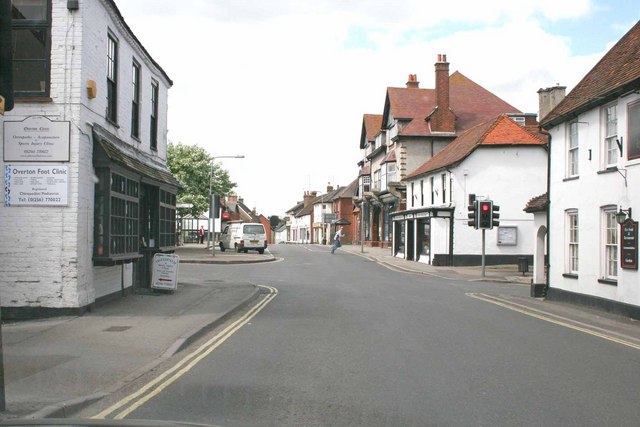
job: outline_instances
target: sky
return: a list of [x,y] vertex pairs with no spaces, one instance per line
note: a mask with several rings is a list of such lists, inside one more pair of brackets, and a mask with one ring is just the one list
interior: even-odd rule
[[175,83],[169,92],[168,141],[202,146],[214,157],[244,155],[245,159],[216,159],[237,184],[236,191],[249,207],[266,216],[282,215],[300,201],[305,191],[326,191],[327,185],[346,186],[356,178],[363,154],[359,148],[363,114],[382,114],[387,87],[404,87],[409,74],[417,74],[421,88],[434,88],[434,65],[438,54],[446,54],[451,73],[458,71],[525,113],[538,113],[538,89],[561,84],[570,91],[610,48],[640,19],[640,3],[636,0],[450,0],[446,1],[408,0],[185,0],[179,1],[115,0],[124,18],[144,46]]

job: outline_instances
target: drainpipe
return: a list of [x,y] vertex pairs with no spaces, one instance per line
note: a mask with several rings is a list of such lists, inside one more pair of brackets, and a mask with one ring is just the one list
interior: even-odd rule
[[541,127],[539,127],[539,132],[548,137],[547,150],[548,154],[547,169],[547,193],[548,201],[546,211],[546,224],[547,230],[546,243],[546,247],[547,259],[548,261],[546,265],[547,269],[545,284],[545,296],[547,295],[550,285],[550,261],[551,257],[550,250],[550,212],[551,214],[550,204],[551,196],[550,198],[551,156],[551,147],[552,135]]

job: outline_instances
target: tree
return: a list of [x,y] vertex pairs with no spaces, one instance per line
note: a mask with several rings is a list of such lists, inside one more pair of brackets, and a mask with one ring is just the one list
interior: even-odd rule
[[197,217],[209,209],[209,187],[211,181],[212,189],[212,194],[217,194],[221,196],[227,196],[237,184],[230,180],[229,173],[216,164],[213,165],[213,176],[210,182],[210,174],[212,157],[202,148],[196,145],[177,144],[169,143],[167,147],[167,164],[172,174],[182,183],[183,187],[178,193],[177,197],[178,203],[189,203],[194,206],[188,212]]

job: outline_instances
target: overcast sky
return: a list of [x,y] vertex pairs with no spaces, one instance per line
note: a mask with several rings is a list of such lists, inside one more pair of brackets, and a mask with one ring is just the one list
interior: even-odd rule
[[537,90],[560,83],[570,90],[618,39],[640,18],[640,3],[636,0],[451,0],[440,2],[421,0],[183,0],[179,1],[115,0],[122,14],[140,41],[175,82],[169,93],[169,142],[202,145],[212,156],[245,155],[246,159],[220,159],[221,166],[228,170],[246,204],[266,216],[281,215],[298,202],[306,190],[326,190],[327,183],[346,185],[356,178],[361,155],[359,144],[363,113],[382,114],[386,86],[404,87],[408,74],[417,74],[421,88],[434,88],[434,64],[439,53],[447,54],[451,73],[457,70],[522,111],[537,113]]

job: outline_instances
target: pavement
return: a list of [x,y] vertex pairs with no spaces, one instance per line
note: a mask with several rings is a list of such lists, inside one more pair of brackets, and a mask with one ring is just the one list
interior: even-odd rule
[[[177,292],[133,294],[98,307],[82,316],[71,316],[2,324],[6,411],[0,414],[0,419],[70,417],[85,407],[140,377],[254,301],[261,294],[258,286],[246,283],[225,283],[203,277],[201,281],[190,283],[179,282]],[[522,313],[640,349],[640,328],[633,320],[587,308],[522,296],[470,294],[468,295]],[[367,258],[394,270],[455,280],[501,282],[528,285],[532,276],[518,273],[516,266],[488,267],[484,278],[479,267],[437,267],[393,257],[388,249],[343,245],[336,254],[346,253]],[[276,261],[276,257],[268,251],[264,254],[211,251],[204,245],[188,244],[177,248],[181,263],[236,264]]]

